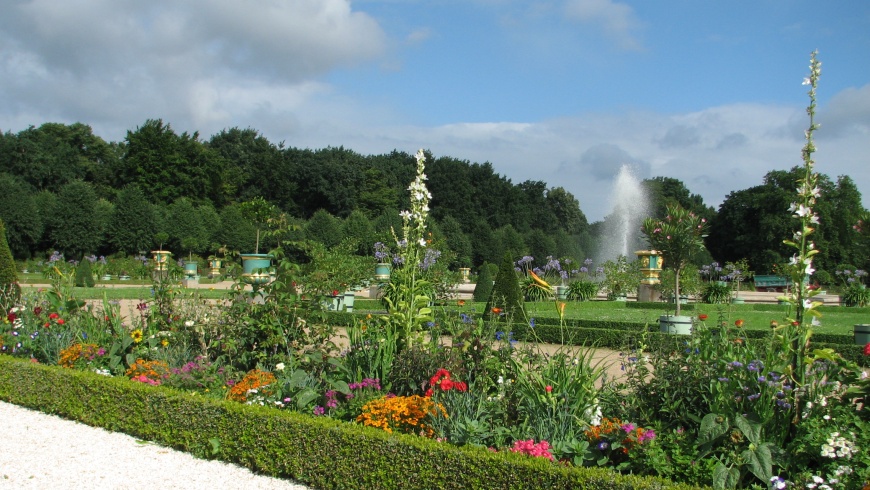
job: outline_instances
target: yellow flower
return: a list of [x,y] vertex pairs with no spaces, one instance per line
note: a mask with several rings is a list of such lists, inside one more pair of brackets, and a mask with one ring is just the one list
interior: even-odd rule
[[135,343],[140,343],[143,339],[143,333],[141,329],[136,329],[131,332],[131,337]]
[[167,347],[169,344],[169,340],[164,338],[161,342],[161,344],[163,347]]

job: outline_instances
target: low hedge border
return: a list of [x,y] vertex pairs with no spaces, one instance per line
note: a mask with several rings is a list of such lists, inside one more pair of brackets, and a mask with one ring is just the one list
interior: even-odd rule
[[536,488],[579,488],[593,490],[666,489],[685,489],[698,488],[657,478],[624,475],[604,469],[568,467],[537,458],[506,452],[495,453],[482,448],[458,447],[415,436],[396,435],[377,429],[294,413],[224,401],[216,401],[162,387],[147,386],[119,378],[109,378],[92,373],[36,364],[0,355],[0,399],[9,402],[155,442],[189,452],[199,457],[208,457],[239,464],[266,475],[293,479],[316,488],[377,489],[450,489],[454,488],[497,489],[523,488],[533,482]]

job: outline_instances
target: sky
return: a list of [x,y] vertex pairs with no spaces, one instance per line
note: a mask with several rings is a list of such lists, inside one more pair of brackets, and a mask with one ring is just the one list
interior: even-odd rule
[[254,128],[274,143],[313,149],[342,146],[365,155],[423,149],[474,163],[491,163],[495,171],[516,184],[532,179],[573,193],[590,222],[601,220],[613,209],[614,180],[621,166],[629,165],[638,179],[660,176],[677,178],[714,208],[731,192],[762,184],[765,173],[800,166],[808,99],[803,83],[813,49],[823,63],[818,92],[816,170],[829,176],[850,175],[870,208],[870,2],[855,0],[828,2],[761,0],[727,2],[579,0],[159,0],[0,0],[0,131],[15,133],[47,122],[86,123],[106,141],[119,141],[149,119],[161,119],[178,132],[198,132],[204,141],[227,127]]

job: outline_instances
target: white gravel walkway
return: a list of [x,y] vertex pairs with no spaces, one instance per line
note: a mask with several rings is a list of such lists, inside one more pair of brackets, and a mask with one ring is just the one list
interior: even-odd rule
[[222,489],[306,490],[310,488],[291,481],[257,475],[245,468],[221,462],[198,459],[186,453],[142,441],[121,433],[114,433],[0,401],[0,488],[29,489],[51,489],[65,487],[88,489]]

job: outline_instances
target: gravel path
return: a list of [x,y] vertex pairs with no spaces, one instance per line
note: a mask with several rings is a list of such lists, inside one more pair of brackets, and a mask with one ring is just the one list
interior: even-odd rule
[[198,459],[188,454],[151,443],[143,442],[125,434],[111,432],[0,401],[0,420],[3,428],[0,445],[0,488],[31,489],[51,489],[69,486],[87,489],[223,489],[306,490],[310,488],[290,481],[258,475],[245,468],[221,462]]

